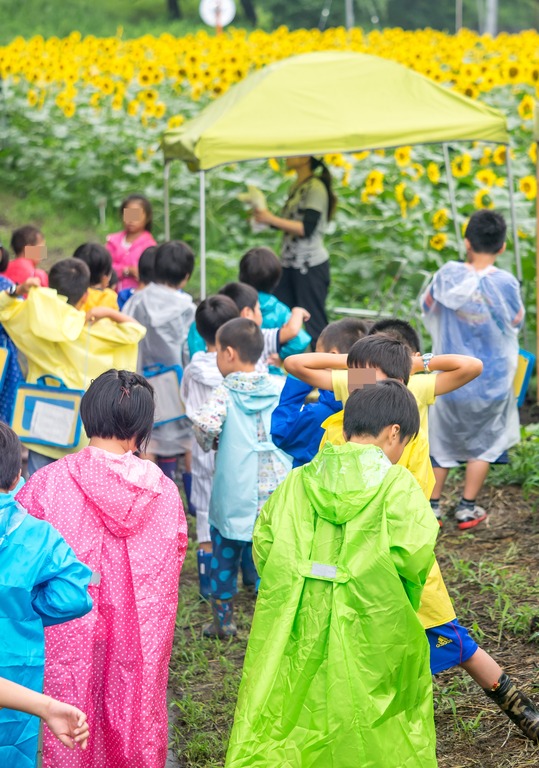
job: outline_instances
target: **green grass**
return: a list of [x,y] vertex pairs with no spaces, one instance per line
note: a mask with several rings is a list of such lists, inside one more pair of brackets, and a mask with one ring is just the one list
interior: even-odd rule
[[62,37],[68,35],[74,30],[80,31],[82,35],[110,36],[116,34],[117,27],[122,27],[124,37],[135,37],[148,33],[157,34],[168,32],[177,35],[183,35],[201,26],[198,14],[198,3],[193,0],[179,0],[187,20],[170,21],[167,16],[166,0],[81,0],[23,0],[2,0],[1,7],[2,23],[0,27],[0,44],[5,44],[18,35],[26,37],[41,33],[44,37],[54,36]]

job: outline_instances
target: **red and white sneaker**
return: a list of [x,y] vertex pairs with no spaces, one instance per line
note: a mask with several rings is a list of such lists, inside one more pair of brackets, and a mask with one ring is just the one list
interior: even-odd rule
[[476,526],[487,519],[488,515],[485,509],[477,505],[475,505],[472,510],[468,507],[460,505],[455,512],[455,520],[456,518],[458,528],[462,530],[466,530]]

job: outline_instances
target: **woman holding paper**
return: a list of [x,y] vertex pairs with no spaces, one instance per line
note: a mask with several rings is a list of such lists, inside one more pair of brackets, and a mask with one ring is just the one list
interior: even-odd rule
[[327,225],[335,210],[337,200],[332,188],[332,178],[328,169],[321,159],[310,156],[298,156],[286,158],[287,169],[295,171],[297,179],[292,187],[280,217],[265,209],[254,209],[253,214],[255,220],[283,231],[284,235],[281,255],[283,264],[282,279],[274,294],[289,307],[302,306],[311,314],[310,320],[306,322],[306,329],[313,339],[313,346],[327,323],[325,303],[330,282],[329,255],[324,245],[323,240]]

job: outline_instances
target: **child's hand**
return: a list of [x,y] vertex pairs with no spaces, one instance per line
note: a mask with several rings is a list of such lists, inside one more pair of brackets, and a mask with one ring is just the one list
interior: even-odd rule
[[423,358],[419,351],[411,356],[411,360],[412,364],[410,376],[420,372],[424,372],[424,365]]
[[30,277],[23,283],[17,286],[15,293],[19,296],[28,294],[32,287],[41,287],[41,280],[37,277]]
[[278,353],[271,353],[267,358],[266,363],[268,366],[272,366],[277,368],[281,368],[283,364],[283,362]]
[[86,719],[86,715],[76,707],[50,698],[43,714],[43,718],[52,733],[68,748],[73,749],[77,743],[84,750],[87,746],[87,742],[89,735],[89,728]]
[[291,311],[294,313],[301,314],[303,322],[308,322],[311,316],[310,314],[305,308],[301,307],[293,307]]
[[269,210],[265,209],[260,209],[254,208],[252,211],[252,217],[259,223],[267,224],[271,226],[274,220],[274,216]]

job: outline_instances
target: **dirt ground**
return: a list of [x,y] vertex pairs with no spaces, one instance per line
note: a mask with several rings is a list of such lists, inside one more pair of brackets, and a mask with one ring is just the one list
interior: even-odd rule
[[[460,622],[470,629],[481,646],[490,653],[528,694],[539,702],[539,519],[536,500],[525,500],[519,487],[498,488],[487,485],[479,502],[489,509],[490,519],[472,532],[460,532],[448,514],[439,539],[438,558]],[[175,695],[176,736],[174,742],[180,765],[186,768],[214,768],[224,765],[224,756],[254,603],[253,596],[245,592],[240,593],[238,604],[239,639],[223,643],[200,639],[202,627],[209,618],[209,607],[196,603],[196,575],[194,558],[191,552],[183,573],[177,638],[173,657],[171,685]],[[434,687],[439,768],[522,768],[539,766],[539,746],[529,743],[463,671],[456,669],[435,677]],[[457,498],[454,480],[453,489],[447,507]]]

